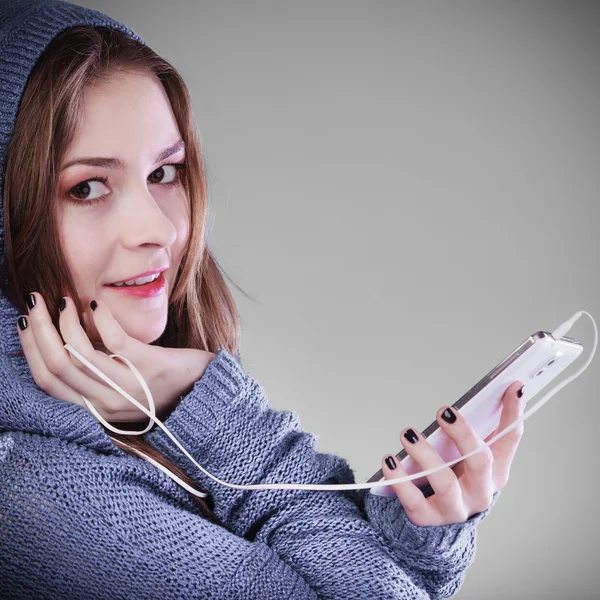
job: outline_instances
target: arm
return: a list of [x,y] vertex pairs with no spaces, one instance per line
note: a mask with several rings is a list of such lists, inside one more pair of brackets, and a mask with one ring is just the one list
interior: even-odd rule
[[[189,461],[161,429],[157,428],[145,436],[148,441],[185,469],[205,489],[211,491],[215,504],[215,512],[238,536],[266,543],[318,590],[336,573],[368,565],[371,582],[384,564],[390,586],[408,576],[426,598],[448,598],[450,589],[460,587],[468,561],[464,556],[474,554],[475,542],[472,530],[475,522],[435,528],[438,532],[424,537],[416,560],[411,554],[410,544],[421,535],[420,528],[412,529],[402,526],[402,512],[398,500],[395,513],[382,512],[370,500],[365,507],[357,492],[302,490],[239,490],[218,484]],[[272,410],[261,386],[242,370],[238,363],[226,350],[220,349],[203,376],[169,416],[164,424],[204,468],[219,479],[238,484],[275,483],[354,483],[354,474],[344,458],[315,451],[316,436],[302,431],[296,412]],[[427,572],[421,570],[417,558],[436,565]],[[324,559],[328,568],[319,568]]]
[[[163,473],[142,460],[126,454],[104,455],[71,442],[32,434],[12,434],[18,437],[8,460],[0,462],[0,598],[83,598],[94,600],[149,598],[198,600],[208,598],[227,600],[276,600],[365,599],[374,600],[427,599],[426,595],[407,578],[386,553],[381,552],[379,564],[365,563],[344,552],[331,541],[321,549],[322,555],[313,560],[307,580],[265,543],[248,541],[194,514],[194,507],[184,491]],[[347,542],[347,536],[338,536],[341,543]]]

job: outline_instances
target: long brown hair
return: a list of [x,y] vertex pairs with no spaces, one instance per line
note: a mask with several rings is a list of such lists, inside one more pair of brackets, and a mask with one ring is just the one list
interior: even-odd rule
[[[5,296],[20,310],[27,314],[23,295],[34,290],[42,290],[54,324],[58,328],[60,299],[67,295],[73,298],[82,323],[83,307],[61,249],[57,223],[57,193],[59,166],[80,124],[83,94],[90,85],[109,78],[117,70],[155,75],[161,82],[167,94],[186,148],[186,169],[181,174],[190,205],[190,229],[189,238],[169,302],[166,330],[153,344],[174,347],[195,348],[215,353],[220,346],[236,355],[241,329],[239,313],[218,265],[205,242],[207,203],[207,185],[202,155],[194,121],[190,94],[182,78],[173,66],[148,47],[120,31],[107,27],[76,26],[63,31],[51,41],[32,71],[22,98],[7,152],[4,182],[4,219],[6,255],[0,271],[0,285]],[[140,437],[109,433],[116,446],[137,456],[145,454],[168,468],[195,489],[201,489],[183,471]],[[214,513],[214,504],[210,495],[206,502],[192,494],[192,498],[206,518],[222,525]]]

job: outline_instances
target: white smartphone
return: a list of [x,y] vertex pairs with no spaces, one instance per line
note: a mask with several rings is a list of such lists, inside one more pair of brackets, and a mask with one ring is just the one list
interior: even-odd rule
[[[502,409],[502,398],[507,388],[515,381],[521,381],[525,386],[524,394],[527,402],[532,398],[575,360],[583,350],[582,344],[576,340],[566,336],[557,340],[548,332],[538,331],[530,336],[457,401],[451,406],[462,414],[474,428],[482,440],[489,436],[499,425]],[[449,462],[461,456],[456,446],[434,420],[422,433],[444,461]],[[403,450],[395,456],[409,475],[425,470]],[[411,480],[428,497],[434,493],[426,476]],[[371,494],[390,497],[396,497],[394,490],[389,485],[370,489]],[[385,480],[381,469],[369,479],[367,483]]]

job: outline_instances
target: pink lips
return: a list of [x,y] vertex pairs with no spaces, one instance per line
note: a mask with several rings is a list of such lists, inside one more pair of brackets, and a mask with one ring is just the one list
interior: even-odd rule
[[126,279],[111,282],[109,285],[117,284],[143,277],[153,275],[167,270],[169,266],[165,266],[157,269],[151,270],[141,273],[139,273]]
[[166,282],[163,271],[157,279],[149,283],[139,286],[123,286],[117,287],[109,285],[108,288],[124,294],[140,297],[152,297],[161,294],[166,286]]

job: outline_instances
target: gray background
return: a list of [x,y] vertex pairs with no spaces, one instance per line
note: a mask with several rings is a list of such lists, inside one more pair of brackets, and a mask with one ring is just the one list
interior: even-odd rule
[[[179,69],[190,88],[209,175],[211,214],[210,245],[224,271],[250,298],[231,285],[243,319],[242,357],[245,369],[261,383],[275,409],[297,411],[304,429],[320,436],[318,449],[347,457],[360,483],[380,468],[383,455],[400,451],[399,432],[409,425],[423,431],[443,404],[452,404],[531,332],[552,329],[579,309],[587,310],[600,322],[598,174],[600,167],[600,3],[579,1],[297,2],[116,1],[88,0],[80,3],[122,20]],[[477,555],[457,598],[595,598],[600,580],[596,433],[600,374],[597,357],[580,378],[562,390],[528,421],[506,486],[489,517],[478,527]],[[594,338],[590,320],[584,316],[569,333],[586,345],[583,357],[565,373],[573,373],[588,355]]]

